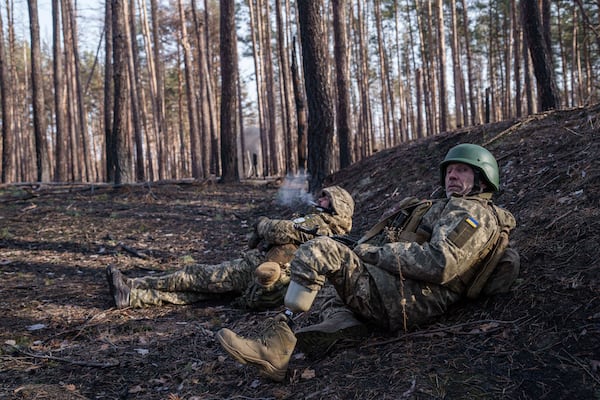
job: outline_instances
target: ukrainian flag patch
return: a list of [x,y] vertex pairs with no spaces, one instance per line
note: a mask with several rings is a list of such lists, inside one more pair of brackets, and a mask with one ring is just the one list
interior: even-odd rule
[[478,220],[470,216],[468,216],[457,225],[452,232],[449,233],[448,238],[457,248],[462,248],[474,234],[478,228],[480,224]]
[[479,224],[479,222],[475,219],[474,218],[469,216],[469,217],[466,218],[466,222],[474,228],[478,228]]

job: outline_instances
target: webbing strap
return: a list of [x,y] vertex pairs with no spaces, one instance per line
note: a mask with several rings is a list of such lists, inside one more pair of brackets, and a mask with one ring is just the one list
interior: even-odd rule
[[[408,207],[402,208],[379,222],[368,231],[357,241],[357,245],[364,243],[372,238],[382,231],[390,221],[396,218],[401,214],[405,214],[405,219],[403,223],[403,228],[406,227],[411,220],[413,216],[419,217],[419,221],[410,225],[415,229],[424,213],[430,208],[433,203],[429,200],[422,200]],[[415,213],[416,209],[420,212]]]

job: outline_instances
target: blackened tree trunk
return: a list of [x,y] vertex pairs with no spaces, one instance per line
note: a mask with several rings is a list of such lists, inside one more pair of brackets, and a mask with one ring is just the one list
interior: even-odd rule
[[14,143],[12,109],[12,86],[9,81],[9,73],[8,60],[5,47],[4,33],[2,19],[0,16],[0,90],[3,96],[0,96],[2,121],[2,172],[1,181],[4,183],[13,181],[15,177],[15,166]]
[[127,46],[129,46],[125,32],[124,7],[124,0],[111,0],[112,6],[112,30],[114,77],[114,96],[113,117],[113,129],[111,147],[110,151],[113,153],[114,167],[114,184],[119,185],[123,183],[130,183],[134,181],[131,163],[131,152],[127,142],[127,99],[128,95],[127,84]]
[[537,0],[521,0],[522,25],[524,30],[533,64],[534,72],[538,86],[538,92],[540,106],[542,111],[559,108],[560,103],[557,87],[549,51],[547,47],[547,43],[543,35],[540,12]]
[[334,108],[327,74],[328,68],[328,62],[327,43],[325,42],[326,34],[323,29],[321,2],[314,0],[299,0],[297,4],[301,37],[305,85],[308,105],[308,157],[309,191],[314,192],[320,188],[326,176],[331,173],[334,126]]
[[31,69],[32,83],[33,123],[35,142],[36,161],[37,173],[37,180],[41,182],[50,180],[50,163],[47,148],[46,134],[47,126],[47,121],[45,117],[43,82],[41,61],[40,38],[38,12],[37,0],[28,0],[30,24],[31,44],[31,57],[32,71]]
[[238,73],[237,50],[236,44],[237,42],[235,19],[235,2],[228,0],[220,0],[220,44],[222,92],[221,99],[221,138],[222,182],[226,183],[239,181],[239,176],[237,162],[237,89]]
[[294,37],[292,47],[292,60],[291,64],[292,80],[294,91],[294,95],[297,117],[297,152],[299,173],[302,175],[306,173],[307,169],[307,134],[308,128],[305,92],[302,83],[297,62],[296,37]]
[[339,142],[340,166],[342,169],[348,166],[352,163],[352,155],[350,119],[351,108],[350,101],[350,89],[347,44],[346,19],[346,0],[333,0],[332,4],[333,12],[333,20],[335,43],[334,50],[335,54],[337,98],[337,125]]
[[66,125],[66,107],[65,88],[62,51],[62,47],[60,39],[60,2],[57,0],[52,0],[53,34],[53,71],[54,93],[55,125],[56,129],[55,142],[55,161],[54,180],[59,182],[65,180],[67,174],[66,169],[67,164],[66,159],[66,143],[64,134]]
[[113,55],[112,24],[112,1],[105,1],[105,50],[104,83],[104,119],[105,141],[106,163],[106,174],[105,178],[107,182],[113,182],[115,177],[116,164],[115,153],[115,140],[113,127],[112,110],[114,103],[114,71],[112,59]]

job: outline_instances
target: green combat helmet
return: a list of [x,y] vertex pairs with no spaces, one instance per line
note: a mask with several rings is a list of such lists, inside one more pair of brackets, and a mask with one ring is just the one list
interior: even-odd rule
[[473,144],[460,144],[451,148],[444,159],[440,164],[441,184],[445,188],[445,177],[447,165],[453,163],[461,163],[469,165],[475,169],[481,179],[483,179],[491,192],[498,191],[500,185],[499,174],[499,170],[497,162],[493,155],[486,148]]

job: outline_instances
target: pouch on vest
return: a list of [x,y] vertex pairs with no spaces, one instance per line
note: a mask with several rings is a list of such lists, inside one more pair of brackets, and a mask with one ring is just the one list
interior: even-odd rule
[[486,296],[489,296],[508,292],[518,276],[520,269],[520,257],[517,251],[511,247],[507,247],[494,270],[483,287],[482,294]]
[[[361,244],[366,242],[370,239],[374,237],[382,231],[390,221],[394,221],[397,228],[401,228],[400,240],[407,241],[417,241],[415,232],[421,220],[421,218],[431,207],[433,202],[429,200],[420,200],[414,197],[409,197],[402,200],[399,205],[397,210],[393,212],[388,216],[384,218],[373,227],[360,238],[357,244]],[[420,233],[420,238],[423,242],[429,239],[423,237],[423,233]],[[415,235],[414,238],[409,235]],[[402,236],[404,233],[405,237]]]
[[[508,249],[509,241],[509,233],[516,225],[514,218],[511,214],[504,210],[492,205],[499,227],[499,231],[494,239],[488,252],[472,271],[472,275],[468,278],[462,277],[463,282],[469,282],[466,291],[466,296],[472,299],[477,298],[485,287],[490,286],[484,292],[488,292],[496,286],[495,290],[507,290],[515,279],[519,269],[520,264],[518,254],[512,249]],[[504,280],[512,278],[511,282],[498,282],[494,283],[491,278],[500,277],[499,273],[496,275],[492,275],[503,259],[505,269],[501,275]],[[512,260],[512,263],[506,263]]]

